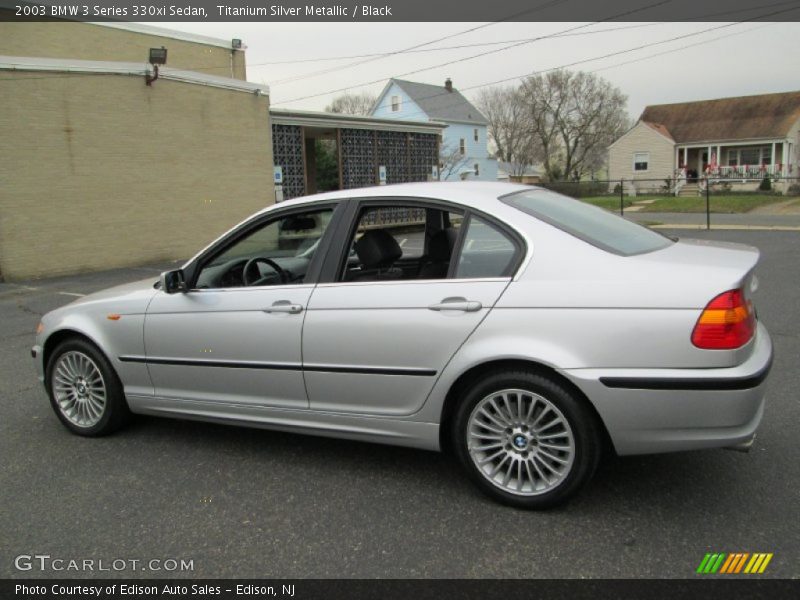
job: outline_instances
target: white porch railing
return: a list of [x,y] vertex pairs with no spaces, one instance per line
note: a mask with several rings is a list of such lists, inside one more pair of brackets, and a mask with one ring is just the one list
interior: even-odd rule
[[709,167],[706,168],[706,176],[712,179],[727,179],[747,181],[748,180],[760,180],[767,176],[775,179],[792,175],[792,165],[777,163],[776,164],[754,165],[723,166]]
[[695,178],[689,179],[687,167],[676,169],[673,174],[674,182],[672,192],[675,196],[680,195],[681,190],[689,183],[696,183],[700,192],[704,192],[707,180],[713,184],[725,181],[732,183],[760,181],[768,176],[774,181],[778,181],[783,178],[797,177],[799,169],[790,164],[777,163],[766,165],[749,165],[706,167],[705,171]]

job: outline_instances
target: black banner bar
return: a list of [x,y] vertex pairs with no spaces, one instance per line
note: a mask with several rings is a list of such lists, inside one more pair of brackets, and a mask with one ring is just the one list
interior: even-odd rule
[[758,579],[754,576],[699,576],[690,580],[393,580],[151,580],[3,580],[0,586],[0,598],[9,599],[70,600],[92,598],[111,600],[135,598],[149,600],[232,600],[254,599],[307,600],[340,599],[415,600],[459,598],[465,600],[531,600],[536,599],[559,600],[592,600],[603,598],[692,600],[699,598],[706,600],[768,599],[797,598],[800,594],[800,580]]
[[706,3],[689,0],[499,0],[492,2],[480,2],[475,0],[351,0],[35,0],[0,0],[0,21],[52,21],[57,20],[163,22],[500,22],[575,22],[582,21],[671,22],[691,21],[702,14],[705,22],[760,21],[800,21],[800,3],[795,0],[729,0],[719,3]]

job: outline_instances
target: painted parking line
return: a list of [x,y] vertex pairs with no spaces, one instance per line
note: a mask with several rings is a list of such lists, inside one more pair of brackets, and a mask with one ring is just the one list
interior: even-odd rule
[[67,296],[76,297],[85,297],[86,295],[87,294],[69,292],[59,291],[58,294]]

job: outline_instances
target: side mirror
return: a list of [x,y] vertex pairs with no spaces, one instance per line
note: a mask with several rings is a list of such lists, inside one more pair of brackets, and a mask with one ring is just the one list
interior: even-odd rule
[[187,287],[185,282],[183,270],[180,269],[176,270],[163,272],[160,276],[161,290],[168,294],[182,293],[187,291]]

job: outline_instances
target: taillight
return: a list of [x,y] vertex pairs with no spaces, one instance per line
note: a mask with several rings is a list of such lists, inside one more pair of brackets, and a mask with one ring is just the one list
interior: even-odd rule
[[692,333],[692,343],[700,349],[733,349],[741,347],[753,337],[756,325],[755,315],[751,303],[746,300],[741,289],[736,289],[725,292],[715,297],[706,307],[702,313]]

